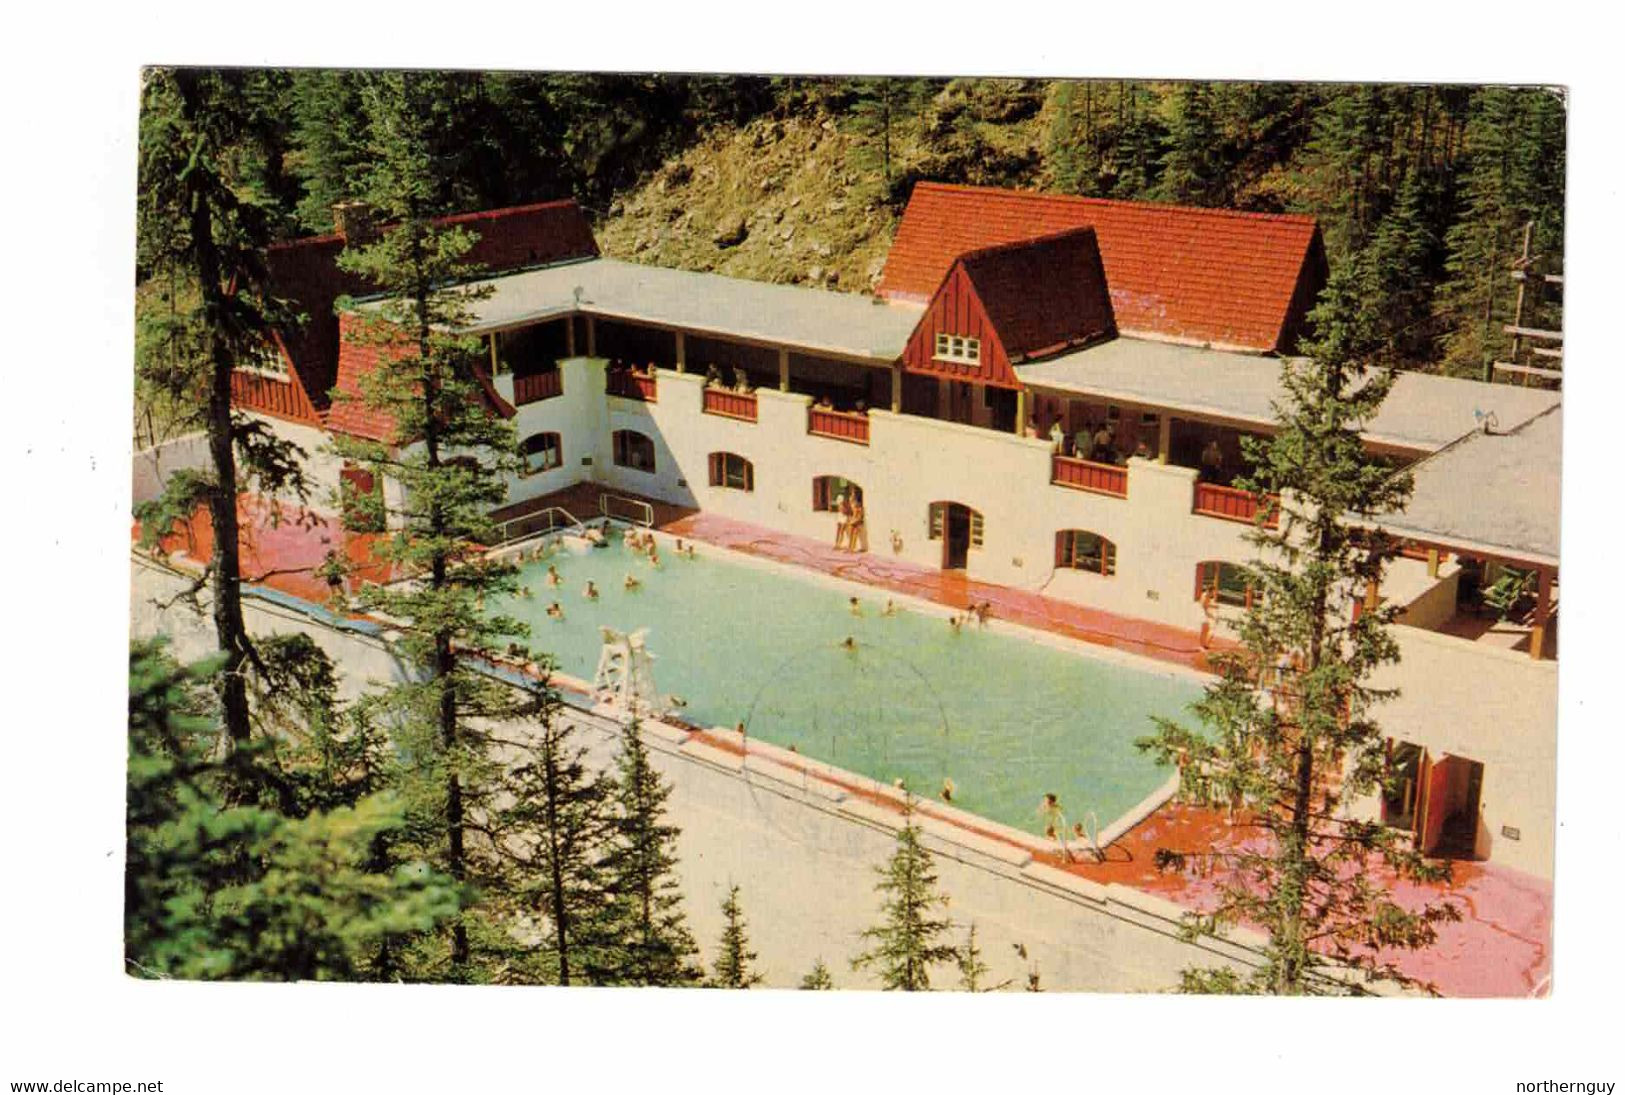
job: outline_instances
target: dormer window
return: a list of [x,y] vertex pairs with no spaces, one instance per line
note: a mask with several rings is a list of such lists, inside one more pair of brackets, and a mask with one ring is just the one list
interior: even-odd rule
[[935,337],[935,348],[934,357],[938,360],[957,362],[975,365],[980,363],[980,339],[938,332]]
[[287,379],[287,365],[278,347],[266,344],[257,344],[248,352],[248,360],[236,366],[243,371],[256,373],[278,379]]

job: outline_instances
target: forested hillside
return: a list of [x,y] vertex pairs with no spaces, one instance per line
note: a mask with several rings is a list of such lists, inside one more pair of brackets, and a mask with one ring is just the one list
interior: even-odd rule
[[[1332,264],[1353,264],[1396,364],[1477,375],[1503,348],[1516,289],[1509,273],[1528,222],[1543,269],[1562,269],[1566,111],[1559,92],[1532,88],[1101,81],[741,78],[462,73],[441,77],[432,119],[441,189],[426,199],[438,210],[457,211],[572,195],[589,211],[607,253],[639,261],[857,291],[871,287],[912,184],[921,179],[1030,188],[1105,197],[1314,214],[1321,219]],[[285,236],[329,229],[333,203],[354,196],[359,165],[367,161],[367,104],[360,80],[345,72],[301,71],[257,74],[254,101],[272,151],[261,172]],[[1548,300],[1525,318],[1530,325],[1559,325],[1560,301]]]

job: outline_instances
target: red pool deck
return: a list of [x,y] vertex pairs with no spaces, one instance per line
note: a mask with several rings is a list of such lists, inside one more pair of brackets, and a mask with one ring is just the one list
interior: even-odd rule
[[1197,632],[1123,616],[1030,592],[968,579],[962,573],[930,569],[879,554],[838,551],[829,545],[706,513],[690,513],[662,526],[666,532],[956,608],[988,601],[994,618],[1187,667],[1207,670],[1207,653]]
[[[335,517],[245,493],[238,498],[238,517],[240,528],[240,571],[244,584],[262,585],[323,605],[333,594],[326,580],[313,573],[335,551],[351,565],[345,588],[352,593],[364,582],[384,582],[390,578],[390,565],[375,558],[372,550],[381,535],[348,533]],[[162,540],[161,545],[167,553],[180,552],[198,566],[207,565],[213,548],[212,526],[206,506],[201,508]],[[132,539],[139,537],[139,526],[133,526]]]

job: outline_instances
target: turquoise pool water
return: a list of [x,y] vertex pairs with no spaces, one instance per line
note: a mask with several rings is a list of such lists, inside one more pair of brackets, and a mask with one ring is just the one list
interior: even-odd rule
[[[609,547],[523,564],[521,580],[533,595],[492,607],[530,623],[532,649],[550,652],[563,672],[591,681],[600,654],[600,625],[628,631],[647,627],[657,690],[683,697],[690,722],[731,727],[744,720],[751,736],[886,782],[900,777],[921,795],[935,796],[947,777],[955,783],[954,805],[1030,832],[1042,833],[1037,804],[1045,792],[1056,792],[1069,819],[1110,824],[1169,776],[1132,745],[1152,731],[1151,715],[1179,715],[1201,690],[1189,676],[1136,669],[971,627],[956,635],[942,617],[900,609],[894,617],[881,616],[887,594],[869,589],[860,594],[861,617],[851,613],[847,592],[780,568],[768,569],[710,556],[684,560],[663,548],[660,568],[625,548],[617,534]],[[547,565],[556,565],[563,582],[555,591],[546,584]],[[566,612],[562,622],[544,615],[554,599]],[[597,602],[582,595],[588,579],[601,591]],[[629,572],[643,584],[631,592],[622,587]]]

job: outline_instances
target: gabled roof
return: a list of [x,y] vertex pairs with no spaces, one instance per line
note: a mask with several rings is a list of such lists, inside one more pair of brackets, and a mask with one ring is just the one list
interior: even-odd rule
[[927,300],[958,256],[993,245],[1032,239],[1083,226],[1094,227],[1119,331],[1125,334],[1256,352],[1291,351],[1302,320],[1325,279],[1325,259],[1317,225],[1312,217],[1238,212],[923,182],[916,185],[887,258],[878,291],[885,298]]
[[1094,229],[1081,227],[1033,240],[1008,243],[973,251],[959,260],[1006,352],[1013,361],[1053,353],[1116,333],[1113,313]]
[[[373,289],[362,280],[339,269],[337,261],[346,241],[340,234],[328,234],[274,244],[267,253],[271,294],[288,301],[294,310],[305,317],[304,322],[281,332],[292,366],[313,402],[320,408],[327,408],[329,392],[337,380],[339,352],[338,321],[333,307],[339,296],[365,294]],[[520,269],[599,254],[586,218],[572,199],[438,218],[436,225],[464,227],[480,236],[467,260],[492,272]]]
[[[414,348],[395,343],[386,348],[372,341],[349,337],[350,329],[362,321],[352,313],[339,317],[340,344],[335,387],[340,397],[334,399],[327,417],[327,427],[332,432],[387,444],[405,444],[414,439],[399,437],[394,416],[387,411],[369,406],[363,399],[362,378],[375,369],[387,353],[392,361],[416,352]],[[483,402],[495,413],[506,418],[514,417],[516,410],[494,388],[482,365],[475,364],[475,375]]]

